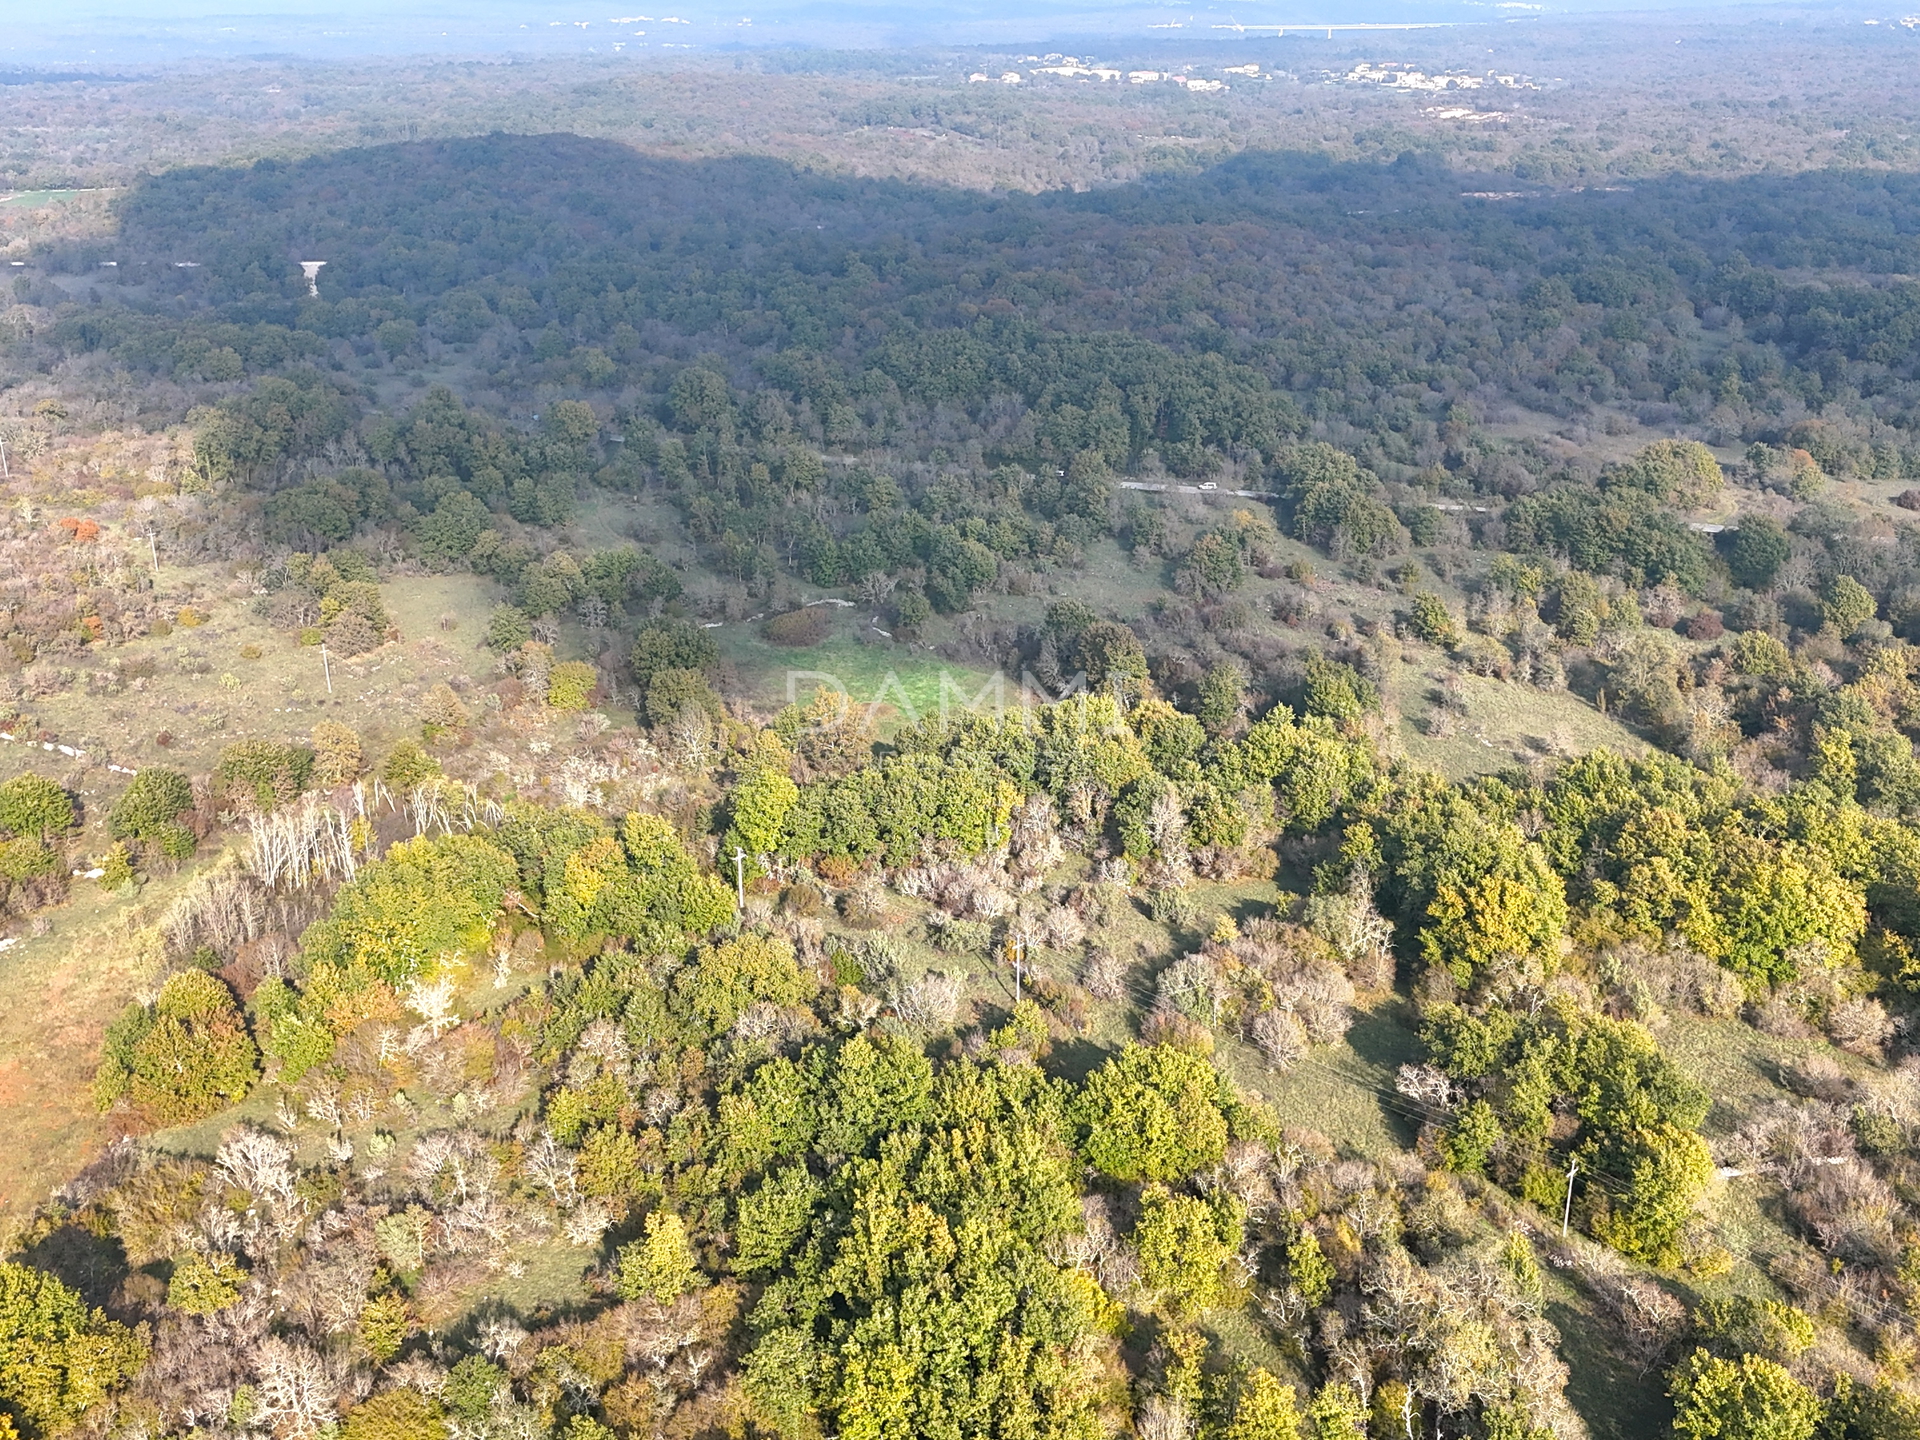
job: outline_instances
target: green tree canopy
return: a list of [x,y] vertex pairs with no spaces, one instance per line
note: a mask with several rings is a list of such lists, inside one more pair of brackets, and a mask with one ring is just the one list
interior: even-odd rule
[[103,1109],[123,1096],[157,1123],[169,1125],[201,1118],[243,1099],[259,1077],[259,1051],[225,982],[200,970],[187,970],[169,977],[152,1007],[134,1003],[110,1026],[95,1083],[95,1097]]
[[360,968],[389,983],[400,984],[431,973],[439,965],[484,943],[507,890],[518,876],[512,855],[478,835],[425,836],[394,845],[383,859],[366,867],[341,893],[330,916],[306,930],[301,946],[314,965],[328,964],[344,971]]
[[1674,1434],[1688,1440],[1812,1440],[1822,1412],[1819,1400],[1778,1363],[1749,1354],[1730,1361],[1698,1349],[1670,1373],[1670,1390],[1675,1402]]
[[78,1293],[42,1271],[14,1262],[0,1262],[0,1411],[10,1415],[26,1440],[40,1440],[70,1427],[145,1363],[148,1348],[142,1339],[96,1310],[89,1311]]
[[1170,1182],[1180,1180],[1221,1160],[1228,1142],[1228,1122],[1222,1107],[1225,1083],[1205,1058],[1165,1045],[1143,1047],[1130,1044],[1089,1076],[1078,1110],[1086,1131],[1084,1146],[1088,1160],[1103,1173],[1122,1180]]
[[0,785],[0,829],[20,838],[49,839],[71,828],[75,819],[74,805],[68,793],[53,781],[31,774],[21,774]]

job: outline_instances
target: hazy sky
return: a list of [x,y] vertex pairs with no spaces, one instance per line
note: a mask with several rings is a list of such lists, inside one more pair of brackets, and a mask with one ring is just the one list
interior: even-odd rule
[[[1447,23],[1498,24],[1562,14],[1656,8],[1629,0],[1239,0],[1229,5],[1091,4],[1084,0],[955,0],[934,4],[782,0],[717,8],[704,0],[663,9],[653,0],[350,0],[58,0],[37,10],[19,0],[0,35],[0,58],[12,64],[158,60],[196,54],[289,53],[338,56],[387,52],[642,52],[674,47],[755,44],[862,46],[929,43],[1030,44],[1058,37],[1122,36],[1137,39],[1255,38],[1279,25]],[[1661,11],[1723,4],[1718,0],[1665,0]]]

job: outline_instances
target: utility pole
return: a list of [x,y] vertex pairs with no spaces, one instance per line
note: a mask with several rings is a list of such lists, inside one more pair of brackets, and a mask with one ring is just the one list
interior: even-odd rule
[[1563,1239],[1567,1238],[1570,1219],[1570,1211],[1572,1186],[1578,1163],[1577,1157],[1570,1157],[1565,1198],[1563,1209],[1563,1226],[1562,1231]]
[[323,672],[325,676],[327,692],[330,696],[334,692],[331,683],[329,657],[324,643],[320,646],[323,663]]
[[6,448],[4,439],[0,439],[0,478],[10,479],[10,471],[7,466],[6,455]]
[[1009,940],[1009,948],[1013,966],[1015,982],[1015,994],[1016,1006],[1021,1002],[1022,994],[1024,940],[1016,937]]
[[735,854],[736,868],[736,883],[739,907],[744,914],[744,850],[737,846]]
[[157,580],[158,567],[157,558],[157,545],[154,531],[150,530],[148,536],[150,547],[150,556],[154,572]]

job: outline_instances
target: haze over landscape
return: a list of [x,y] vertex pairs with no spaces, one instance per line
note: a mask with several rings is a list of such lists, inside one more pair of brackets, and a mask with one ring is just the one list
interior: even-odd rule
[[1582,3],[832,4],[605,13],[521,0],[401,5],[84,0],[7,16],[0,71],[0,1440],[1095,1440],[1916,1440],[1920,1424],[1920,15],[1860,8]]
[[[938,4],[820,3],[810,0],[726,9],[678,7],[656,16],[509,0],[392,4],[371,0],[319,5],[307,0],[180,6],[165,0],[70,0],[40,13],[22,10],[0,36],[0,56],[15,62],[78,64],[100,58],[160,60],[269,54],[336,59],[381,54],[626,55],[631,59],[675,45],[717,50],[840,47],[895,51],[927,45],[1008,45],[1049,41],[1120,44],[1221,41],[1251,47],[1244,58],[1280,59],[1282,35],[1303,39],[1375,28],[1471,27],[1479,34],[1555,20],[1613,14],[1613,0],[1382,0],[1376,4],[1266,0],[1236,5],[1086,4],[1079,0],[1041,0],[1020,4]],[[1793,6],[1728,8],[1707,0],[1683,0],[1628,22],[1685,16],[1723,28],[1832,26],[1874,19],[1896,27],[1903,12],[1817,10]]]

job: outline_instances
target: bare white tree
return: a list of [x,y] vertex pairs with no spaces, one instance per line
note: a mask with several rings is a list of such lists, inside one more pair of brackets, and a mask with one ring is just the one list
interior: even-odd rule
[[895,989],[889,998],[896,1014],[908,1025],[930,1031],[936,1031],[952,1025],[965,989],[960,979],[938,972],[929,972],[920,979]]
[[294,1162],[295,1147],[289,1140],[249,1126],[237,1128],[226,1135],[216,1152],[215,1167],[230,1184],[247,1192],[255,1201],[279,1209],[292,1208],[297,1202],[294,1187],[298,1172]]
[[556,1208],[567,1209],[578,1201],[576,1160],[572,1152],[558,1144],[550,1129],[543,1128],[538,1137],[528,1146],[525,1164],[529,1178],[546,1190]]
[[265,1337],[255,1354],[257,1416],[280,1435],[296,1440],[317,1434],[336,1417],[335,1390],[322,1357],[311,1348],[276,1336]]
[[251,811],[247,817],[251,848],[247,866],[269,889],[305,890],[320,882],[332,880],[352,881],[360,864],[352,819],[342,810],[309,794],[298,809],[281,809],[266,815]]
[[417,978],[408,983],[405,993],[407,1002],[414,1011],[421,1015],[429,1038],[437,1039],[442,1032],[458,1024],[459,1019],[454,1006],[454,987],[451,979],[443,976],[430,981],[423,981]]
[[1274,1070],[1284,1072],[1298,1064],[1306,1055],[1309,1045],[1306,1028],[1292,1012],[1271,1009],[1262,1012],[1253,1019],[1250,1036]]
[[612,1221],[612,1215],[605,1202],[594,1197],[581,1202],[566,1215],[562,1225],[563,1232],[570,1243],[583,1247],[597,1245]]

